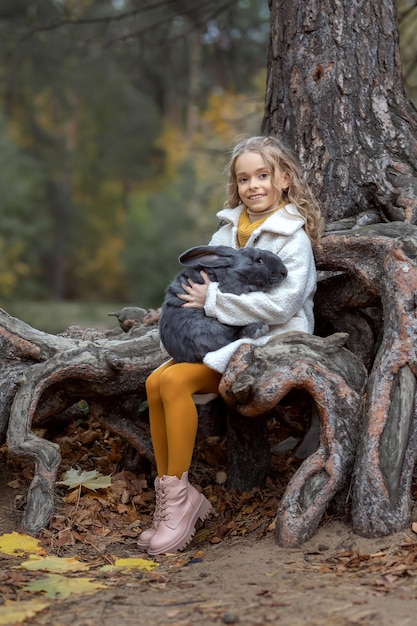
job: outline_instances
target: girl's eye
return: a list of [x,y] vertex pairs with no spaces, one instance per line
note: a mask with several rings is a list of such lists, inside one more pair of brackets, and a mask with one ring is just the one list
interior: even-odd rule
[[246,182],[247,179],[245,178],[241,178],[237,181],[240,183],[242,183]]
[[266,172],[265,172],[261,174],[260,177],[261,178],[267,178],[269,174]]

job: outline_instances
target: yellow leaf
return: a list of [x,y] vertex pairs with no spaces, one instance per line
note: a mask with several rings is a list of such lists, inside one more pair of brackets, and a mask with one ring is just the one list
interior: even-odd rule
[[56,574],[49,574],[47,577],[35,580],[25,584],[23,588],[28,591],[43,592],[49,598],[66,598],[73,594],[89,594],[94,593],[100,589],[106,588],[106,586],[91,579],[82,577],[74,578],[70,578]]
[[28,535],[15,532],[5,534],[0,536],[0,552],[11,555],[30,553],[45,554],[44,549],[39,544],[38,540]]
[[89,566],[85,563],[80,562],[77,558],[65,558],[50,556],[43,558],[33,555],[31,555],[28,560],[21,563],[18,567],[21,568],[32,571],[37,570],[59,573],[59,572],[80,571],[89,569]]
[[16,601],[5,600],[4,603],[0,608],[0,625],[14,624],[20,623],[26,619],[34,616],[37,612],[41,611],[49,606],[48,603],[37,600],[14,602]]
[[207,540],[210,536],[211,534],[211,530],[203,528],[200,528],[196,533],[193,538],[193,544],[200,543]]
[[150,571],[154,568],[159,566],[159,563],[152,561],[140,558],[123,558],[115,560],[115,566],[118,567],[136,568],[138,569]]

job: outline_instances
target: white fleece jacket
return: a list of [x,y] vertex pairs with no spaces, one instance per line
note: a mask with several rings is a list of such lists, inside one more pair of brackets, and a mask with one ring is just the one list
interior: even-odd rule
[[[252,233],[246,245],[271,251],[279,255],[289,273],[282,283],[269,292],[254,292],[238,296],[220,292],[218,283],[211,282],[206,295],[205,312],[207,316],[216,318],[223,323],[242,326],[252,322],[262,320],[270,326],[268,334],[257,339],[242,338],[206,355],[203,363],[223,374],[230,359],[238,347],[245,342],[263,346],[272,336],[291,330],[298,330],[312,333],[314,329],[313,298],[316,290],[317,276],[311,243],[303,228],[304,219],[294,205],[289,204],[273,214]],[[241,205],[233,209],[224,209],[217,214],[225,223],[213,236],[208,245],[227,245],[239,249],[237,237],[239,218],[245,206]]]

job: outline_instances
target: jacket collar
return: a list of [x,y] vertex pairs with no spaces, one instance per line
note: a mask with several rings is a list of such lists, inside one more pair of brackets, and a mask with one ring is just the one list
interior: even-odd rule
[[[287,204],[281,209],[269,217],[259,228],[263,231],[268,231],[274,234],[285,235],[291,235],[304,226],[305,221],[295,205],[291,204]],[[222,210],[217,213],[217,217],[221,220],[231,223],[234,227],[238,227],[239,219],[241,214],[245,208],[243,203],[235,208],[227,208]]]

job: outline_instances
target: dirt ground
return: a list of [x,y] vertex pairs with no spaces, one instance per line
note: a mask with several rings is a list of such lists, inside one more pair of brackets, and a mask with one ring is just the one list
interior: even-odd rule
[[[347,521],[329,518],[323,522],[315,536],[298,549],[283,549],[276,545],[272,523],[261,537],[255,535],[227,537],[217,541],[200,529],[188,550],[175,555],[165,555],[153,559],[160,564],[150,571],[133,571],[99,574],[97,567],[120,556],[151,558],[137,550],[134,537],[121,540],[105,537],[99,542],[88,541],[81,536],[71,545],[52,541],[53,533],[44,535],[43,542],[48,554],[56,553],[61,556],[77,556],[90,564],[89,576],[104,583],[105,588],[93,594],[53,600],[47,608],[22,623],[38,626],[130,626],[137,625],[206,626],[218,624],[279,624],[283,626],[346,626],[350,625],[407,626],[415,623],[417,611],[417,536],[411,531],[380,539],[364,539],[353,534]],[[20,497],[8,484],[14,484],[13,476],[4,461],[0,464],[0,492],[2,496],[0,519],[0,535],[18,530],[21,514],[15,507]],[[21,590],[21,581],[33,578],[33,572],[16,573],[17,558],[0,554],[1,565],[0,582],[2,600],[27,600],[31,596]]]

